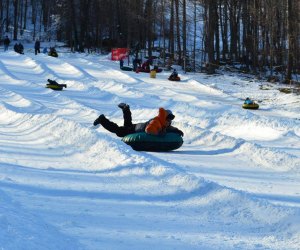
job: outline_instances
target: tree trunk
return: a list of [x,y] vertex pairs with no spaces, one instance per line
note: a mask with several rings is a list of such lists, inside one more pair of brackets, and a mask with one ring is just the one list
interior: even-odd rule
[[183,61],[184,71],[186,71],[187,54],[187,47],[186,49],[187,43],[187,32],[186,28],[187,29],[186,25],[187,21],[186,16],[186,0],[183,0],[183,20],[182,29],[183,29],[182,33],[183,35],[182,39],[183,45],[183,57],[184,63]]
[[219,13],[220,25],[222,44],[222,56],[223,60],[225,60],[227,59],[228,49],[228,34],[227,30],[228,24],[228,8],[227,10],[228,5],[227,0],[220,0],[219,7]]
[[174,0],[171,0],[170,13],[170,23],[169,40],[169,50],[171,54],[171,59],[173,62],[174,58],[174,54],[175,50],[174,45]]
[[229,8],[230,16],[230,35],[231,33],[230,40],[230,49],[231,59],[235,61],[238,57],[238,48],[239,32],[238,28],[239,16],[238,11],[239,13],[238,5],[239,1],[237,0],[230,0],[231,4]]
[[294,39],[295,40],[293,28],[293,1],[291,0],[287,0],[287,31],[288,49],[288,57],[286,75],[286,83],[289,83],[292,79],[293,58]]
[[196,69],[196,46],[197,30],[197,4],[196,0],[194,0],[194,16],[193,20],[194,24],[194,28],[193,45],[193,70],[195,73]]
[[76,11],[75,7],[74,0],[69,0],[69,6],[71,13],[70,21],[72,24],[73,35],[75,50],[78,49],[79,41],[78,31],[77,26],[76,19],[77,21]]
[[[0,27],[2,28],[2,24],[3,16],[3,2],[4,1],[0,0],[0,25],[1,23]],[[1,28],[1,33],[2,31],[2,30]]]
[[23,25],[24,23],[23,27],[24,31],[26,28],[27,20],[27,16],[28,4],[27,0],[25,0],[24,13],[24,18]]
[[151,57],[152,55],[152,48],[153,34],[152,36],[153,30],[153,13],[152,8],[153,10],[152,1],[153,0],[147,0],[145,6],[145,11],[146,23],[146,27],[147,33],[146,31],[147,36],[148,52],[148,56]]
[[18,14],[19,0],[15,0],[13,1],[14,11],[14,25],[13,40],[17,40],[18,34]]
[[9,24],[10,22],[9,19],[10,21],[9,16],[9,9],[10,1],[8,0],[6,2],[6,26],[5,31],[8,32],[9,32]]
[[208,63],[208,73],[211,74],[215,73],[215,53],[214,49],[215,35],[215,28],[216,26],[215,21],[216,23],[215,14],[215,4],[216,3],[212,2],[208,4],[208,29],[207,34],[208,34],[207,39],[207,43]]
[[175,4],[176,18],[176,28],[177,44],[178,61],[179,66],[180,65],[182,65],[182,54],[181,45],[180,28],[179,11],[179,0],[175,0]]
[[163,48],[162,52],[163,62],[164,67],[166,63],[166,53],[165,55],[166,49],[166,39],[165,32],[166,34],[165,29],[166,31],[165,24],[165,0],[162,0],[161,2],[162,6],[162,10],[161,21],[162,25],[160,26],[162,27],[161,32],[163,39]]
[[91,4],[90,0],[80,0],[80,37],[79,42],[80,50],[83,49],[84,45],[84,44],[88,43],[86,35],[88,27],[89,20],[89,16],[90,2]]
[[214,9],[215,15],[215,51],[217,64],[220,60],[220,39],[219,32],[220,34],[219,27],[219,23],[218,21],[219,17],[218,12],[218,8],[217,4],[213,7],[215,7],[215,11]]

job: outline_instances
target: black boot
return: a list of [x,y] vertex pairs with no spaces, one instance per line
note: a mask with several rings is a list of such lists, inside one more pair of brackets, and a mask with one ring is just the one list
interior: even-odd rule
[[102,120],[106,117],[102,114],[94,121],[93,125],[96,126],[102,122],[100,121],[104,121]]
[[129,109],[129,105],[125,103],[121,103],[117,106],[123,110],[128,109]]
[[115,123],[107,119],[104,115],[100,115],[98,119],[96,119],[95,123],[98,124],[100,123],[102,127],[111,132],[112,133],[116,134],[119,137],[123,137],[126,135],[130,134],[134,132],[134,128],[133,126],[129,127],[119,126]]
[[130,109],[130,106],[129,105],[124,103],[121,103],[117,106],[120,107],[122,109],[123,113],[124,123],[124,127],[127,127],[128,128],[132,126],[132,117]]

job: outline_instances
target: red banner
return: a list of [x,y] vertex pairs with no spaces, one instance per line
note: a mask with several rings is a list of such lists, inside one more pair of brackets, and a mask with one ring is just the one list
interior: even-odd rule
[[121,59],[123,59],[127,57],[128,55],[128,50],[129,52],[128,48],[114,48],[113,50],[112,48],[111,55],[111,60],[118,61]]

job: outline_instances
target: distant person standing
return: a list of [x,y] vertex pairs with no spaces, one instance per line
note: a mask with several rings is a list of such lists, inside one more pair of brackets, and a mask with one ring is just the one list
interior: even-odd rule
[[124,62],[122,58],[120,60],[120,69],[122,69],[124,65]]
[[136,57],[133,61],[133,71],[136,71],[137,69],[138,64],[138,60]]
[[35,55],[37,55],[37,53],[40,53],[40,42],[38,38],[35,43],[35,47],[34,45],[35,51]]
[[4,40],[4,51],[7,51],[10,44],[10,40],[7,35]]

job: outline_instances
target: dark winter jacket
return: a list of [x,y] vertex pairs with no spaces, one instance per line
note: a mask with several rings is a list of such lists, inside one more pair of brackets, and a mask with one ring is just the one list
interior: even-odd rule
[[[161,131],[160,135],[164,135],[164,133],[169,133],[167,132],[179,134],[180,136],[184,136],[184,133],[182,131],[175,127],[171,126],[168,127],[164,130],[166,131]],[[152,119],[147,122],[142,123],[134,124],[135,128],[134,127],[135,132],[145,132],[145,130],[148,125],[152,120]]]
[[10,43],[10,39],[6,37],[4,40],[4,45],[8,46]]
[[158,135],[162,132],[165,131],[167,126],[166,125],[168,113],[164,108],[159,108],[159,112],[158,116],[157,116],[151,120],[149,124],[147,126],[145,130],[146,133],[154,135]]
[[36,41],[35,44],[35,49],[40,49],[40,41]]
[[172,118],[173,120],[175,116],[173,115],[171,111],[160,108],[159,111],[159,115],[156,117],[146,122],[142,123],[135,124],[134,127],[135,132],[144,132],[155,135],[163,135],[167,132],[170,132],[178,134],[182,136],[185,134],[182,131],[175,127],[171,126],[166,127],[166,120],[169,115],[173,116]]
[[134,124],[135,128],[134,127],[135,132],[145,132],[145,129],[151,120],[148,121],[143,123],[140,123]]

